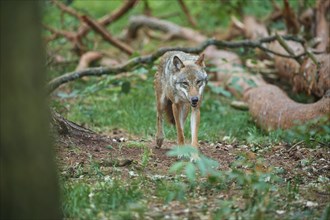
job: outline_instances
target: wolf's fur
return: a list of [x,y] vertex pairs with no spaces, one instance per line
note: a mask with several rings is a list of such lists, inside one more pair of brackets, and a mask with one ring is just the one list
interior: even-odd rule
[[157,106],[157,128],[156,141],[157,147],[161,147],[164,139],[163,124],[163,113],[165,112],[169,122],[176,125],[178,142],[179,145],[184,145],[184,135],[183,131],[184,123],[189,112],[189,105],[191,105],[192,112],[191,115],[191,121],[192,145],[198,147],[198,140],[197,136],[200,117],[200,110],[199,110],[202,99],[203,90],[207,82],[207,75],[204,69],[204,55],[199,56],[193,55],[178,51],[172,51],[164,54],[160,61],[154,82]]

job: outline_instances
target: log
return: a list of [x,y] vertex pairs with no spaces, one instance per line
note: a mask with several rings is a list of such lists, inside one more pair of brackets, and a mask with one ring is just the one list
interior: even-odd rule
[[297,125],[303,124],[309,121],[323,117],[330,119],[330,89],[322,99],[315,103],[309,104],[304,104],[298,103],[290,99],[282,90],[270,84],[251,89],[245,93],[244,99],[248,104],[250,113],[255,122],[262,128],[268,131],[275,129],[287,129]]

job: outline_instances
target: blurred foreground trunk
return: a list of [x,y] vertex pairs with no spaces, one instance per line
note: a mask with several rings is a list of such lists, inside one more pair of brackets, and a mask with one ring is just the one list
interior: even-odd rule
[[49,134],[49,119],[46,99],[44,65],[40,21],[40,1],[1,1],[1,127],[1,215],[1,219],[60,219],[58,184],[54,156]]

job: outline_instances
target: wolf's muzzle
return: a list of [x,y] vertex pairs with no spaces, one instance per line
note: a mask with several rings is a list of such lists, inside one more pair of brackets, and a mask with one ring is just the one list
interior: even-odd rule
[[196,107],[198,103],[199,99],[197,96],[195,96],[191,98],[191,103],[192,107]]

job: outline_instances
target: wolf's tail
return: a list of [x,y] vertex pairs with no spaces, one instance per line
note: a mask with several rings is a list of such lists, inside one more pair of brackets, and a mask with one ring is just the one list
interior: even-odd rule
[[172,108],[172,104],[171,100],[168,99],[166,102],[165,110],[166,114],[167,121],[171,124],[175,125],[175,121]]

